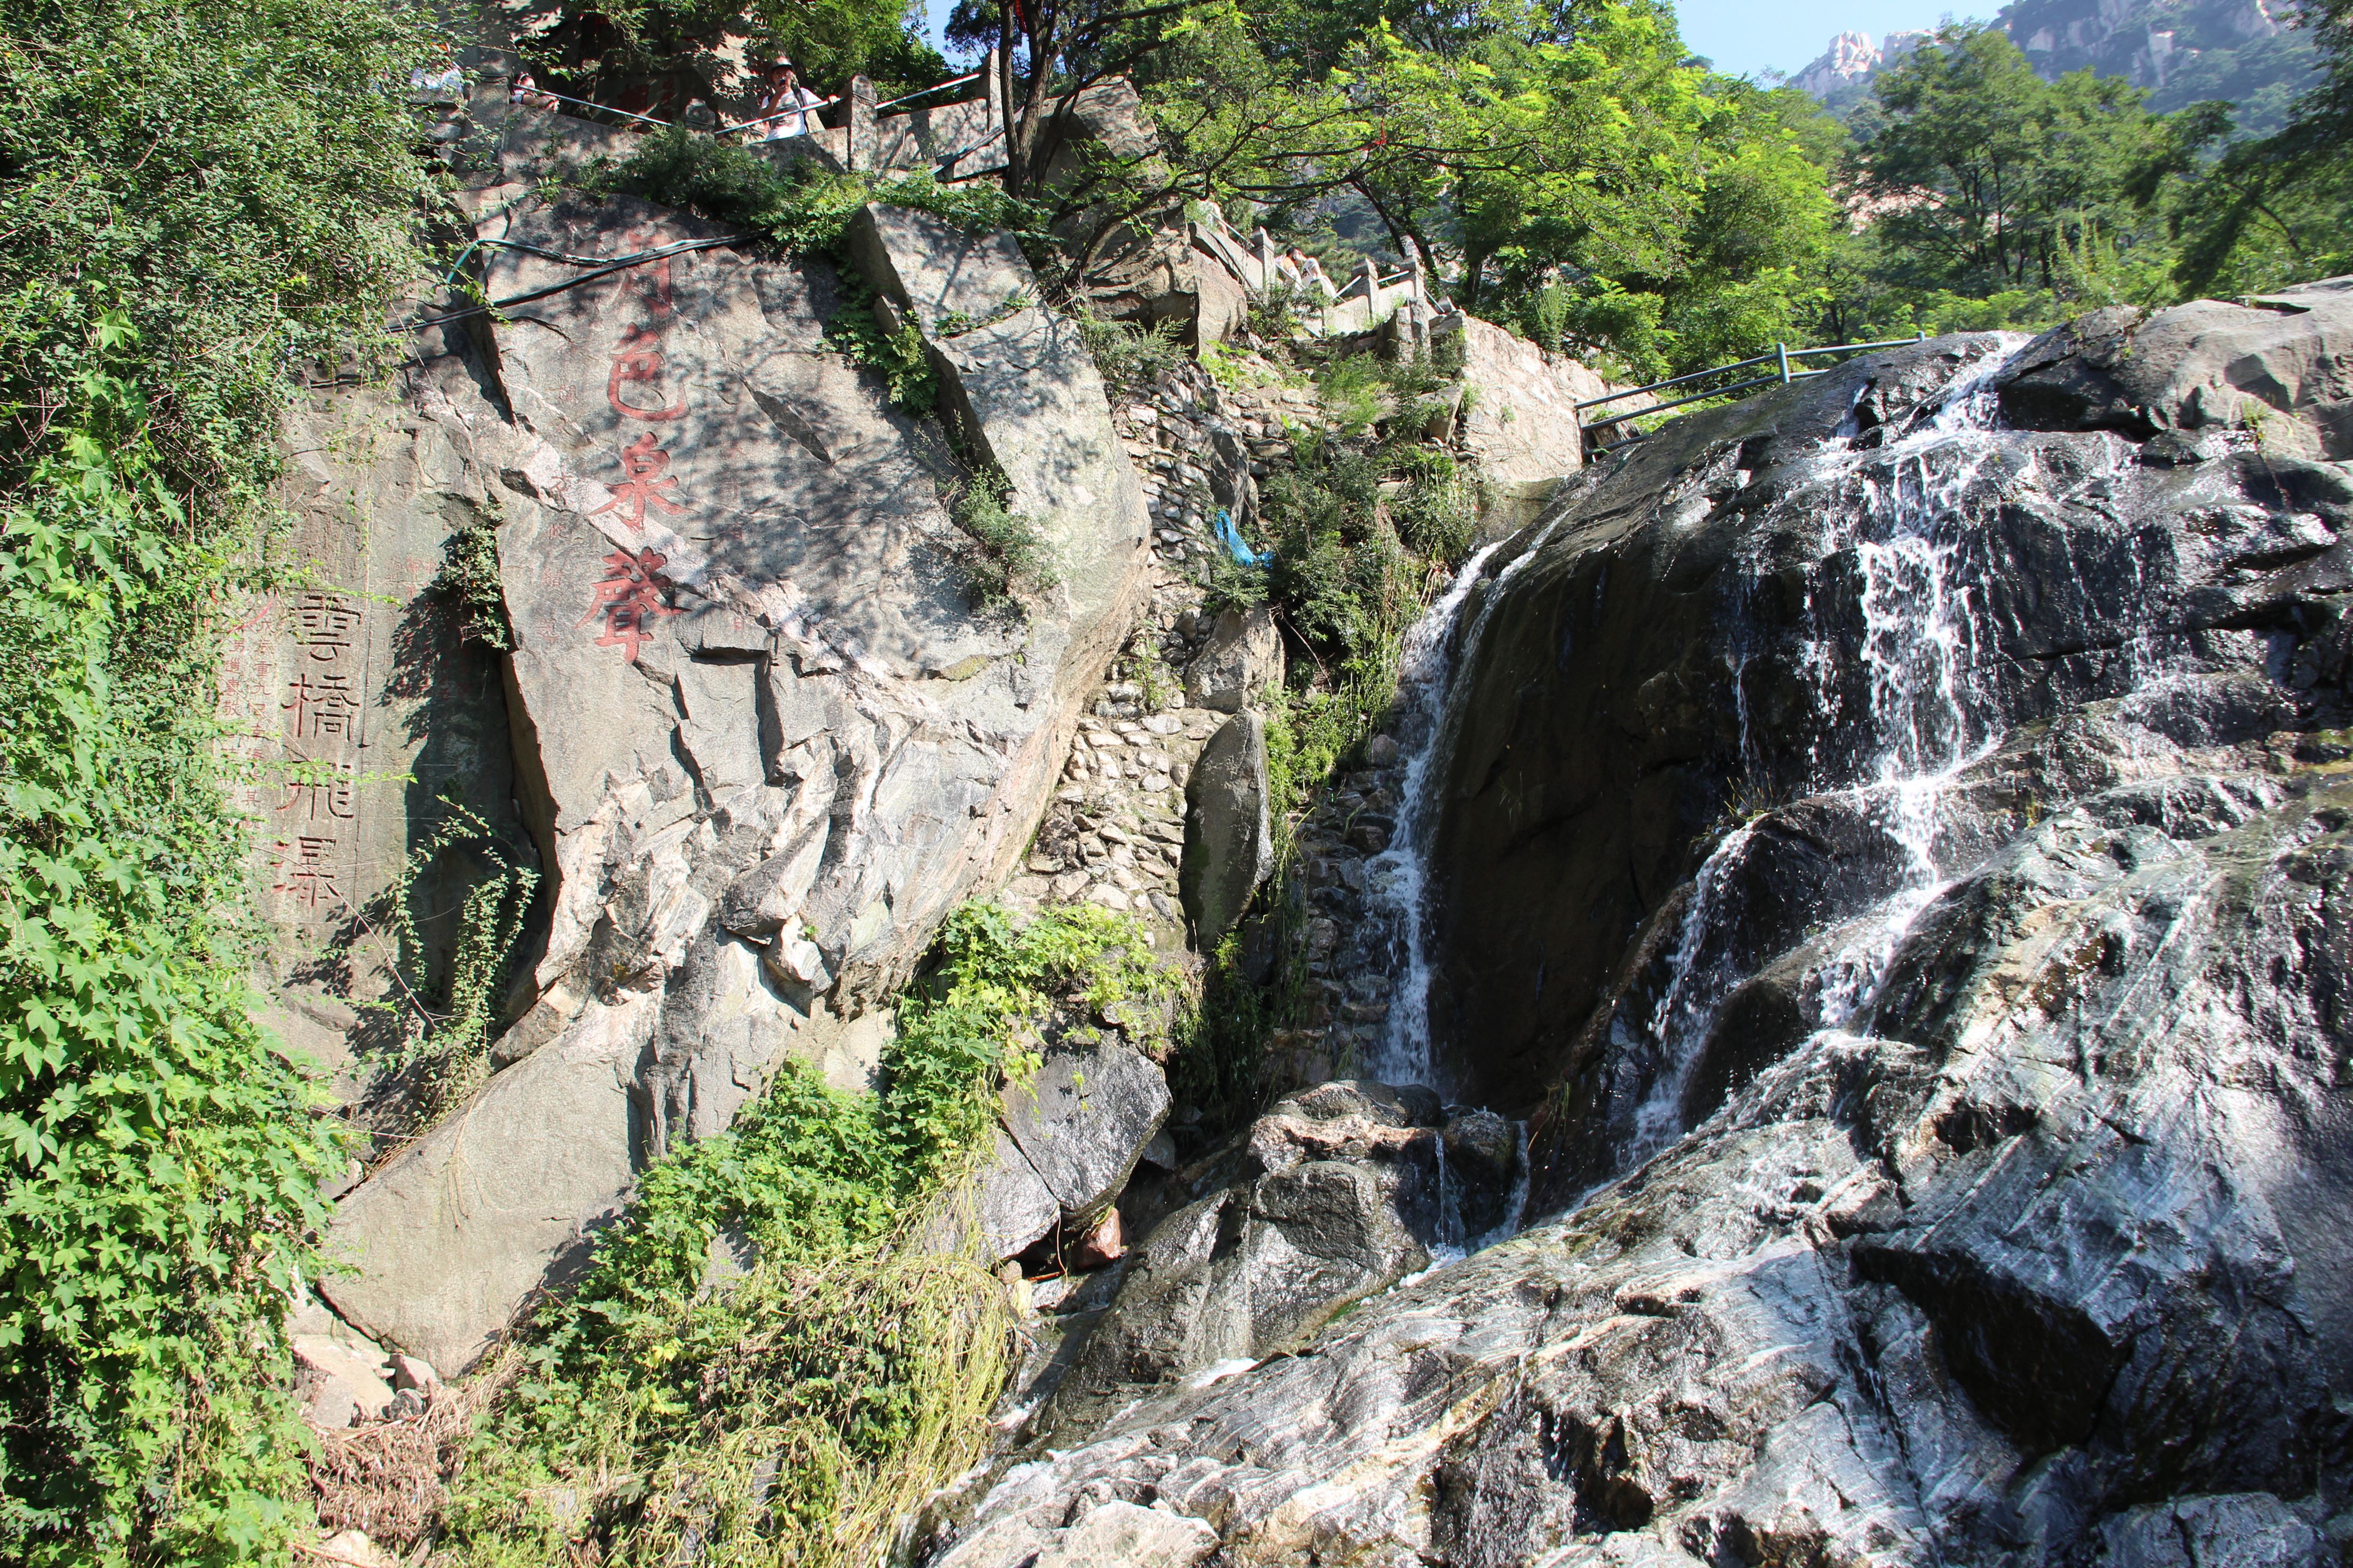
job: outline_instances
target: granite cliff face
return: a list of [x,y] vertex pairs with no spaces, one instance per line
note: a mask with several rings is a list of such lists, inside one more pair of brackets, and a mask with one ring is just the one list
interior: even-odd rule
[[[1250,1270],[1249,1254],[1190,1239],[1199,1202],[1147,1235],[1127,1284],[1073,1310],[1116,1327],[1079,1397],[1030,1420],[1033,1443],[926,1523],[926,1559],[961,1568],[1055,1563],[2196,1564],[2338,1564],[2353,1537],[2353,1243],[2348,998],[2353,982],[2352,482],[2340,420],[2353,388],[2353,289],[2339,280],[2251,303],[2096,319],[2039,340],[1955,337],[1864,359],[1760,399],[1684,420],[1566,484],[1541,521],[1482,558],[1451,622],[1454,670],[1426,769],[1419,936],[1431,1079],[1451,1097],[1530,1119],[1531,1214],[1554,1216],[1269,1344],[1210,1293],[1182,1342],[1242,1344],[1232,1362],[1159,1376],[1131,1351],[1174,1281]],[[1276,1263],[1236,1300],[1282,1300],[1301,1271]],[[1360,1171],[1395,1170],[1369,1149],[1335,1152]]]
[[[828,259],[757,260],[696,219],[644,202],[554,200],[509,176],[595,153],[597,129],[482,102],[471,192],[488,294],[512,301],[494,328],[465,316],[427,328],[400,386],[322,401],[301,433],[313,489],[302,497],[330,586],[255,610],[227,685],[261,770],[285,770],[298,832],[266,851],[280,1008],[301,1043],[344,1065],[344,1088],[366,1116],[397,1053],[347,1001],[402,995],[383,900],[438,822],[461,806],[542,880],[522,975],[487,1053],[488,1080],[438,1123],[395,1140],[341,1205],[330,1247],[358,1267],[319,1286],[347,1324],[454,1373],[617,1212],[646,1161],[725,1127],[789,1052],[861,1089],[888,1035],[887,1005],[957,900],[1003,885],[1027,851],[1082,720],[1149,590],[1145,503],[1093,367],[1068,322],[1027,304],[1037,286],[1009,238],[968,237],[924,215],[878,208],[859,215],[855,250],[866,284],[920,326],[942,385],[944,418],[910,418],[825,340],[846,288]],[[1000,476],[1050,553],[1058,585],[1018,610],[978,602],[954,498],[981,472]],[[490,595],[510,647],[462,644],[438,558],[472,542],[491,554]],[[446,855],[416,922],[445,953],[480,868]]]

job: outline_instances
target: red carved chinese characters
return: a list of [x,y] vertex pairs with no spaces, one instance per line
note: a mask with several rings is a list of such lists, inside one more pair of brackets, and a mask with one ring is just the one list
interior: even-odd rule
[[348,595],[317,591],[304,594],[294,605],[292,639],[306,650],[311,660],[331,663],[353,648],[353,637],[361,623],[361,614]]
[[596,587],[590,608],[578,624],[585,626],[602,616],[604,627],[596,640],[598,646],[621,647],[628,661],[635,662],[654,619],[678,612],[664,601],[672,585],[661,573],[668,561],[662,553],[647,548],[634,553],[618,548],[607,556],[607,574]]
[[660,327],[641,323],[626,331],[608,374],[607,399],[614,411],[625,417],[650,422],[674,420],[686,411],[684,399],[666,405],[642,406],[626,400],[622,393],[626,385],[650,384],[656,387],[656,402],[660,396],[659,386],[664,373],[664,357],[660,348]]
[[285,796],[275,811],[294,814],[308,831],[277,843],[272,890],[286,895],[301,920],[328,916],[351,905],[342,881],[358,874],[339,835],[358,815],[356,750],[364,748],[364,615],[358,596],[336,589],[303,591],[288,605],[287,636],[291,644],[291,669],[280,709],[288,715]]
[[294,754],[287,760],[292,765],[287,782],[287,798],[277,809],[284,812],[307,804],[309,819],[353,820],[356,814],[356,779],[353,764],[347,761],[321,761]]
[[641,531],[648,504],[674,516],[685,509],[663,492],[678,484],[675,476],[661,477],[670,462],[670,455],[658,447],[651,433],[648,431],[620,452],[626,478],[613,488],[613,500],[592,512],[591,516],[627,506],[629,511],[625,520],[632,531]]
[[[670,260],[666,256],[628,269],[620,279],[624,300],[633,293],[649,318],[627,329],[610,363],[607,390],[608,405],[621,419],[657,423],[676,420],[687,411],[684,395],[666,402],[663,332],[675,313]],[[666,601],[673,584],[661,574],[668,559],[656,550],[619,548],[606,557],[607,572],[579,625],[602,622],[597,645],[620,647],[628,660],[635,662],[655,619],[676,612]],[[648,430],[619,448],[622,479],[612,488],[610,500],[589,515],[615,514],[633,532],[643,532],[648,508],[676,517],[686,510],[677,494],[678,478],[667,472],[672,457]],[[621,243],[637,249],[654,247],[659,239],[633,231]]]

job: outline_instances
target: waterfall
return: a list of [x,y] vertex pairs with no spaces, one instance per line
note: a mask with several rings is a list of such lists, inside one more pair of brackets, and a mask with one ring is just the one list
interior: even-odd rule
[[[1807,484],[1852,490],[1855,504],[1831,514],[1820,554],[1852,548],[1860,581],[1861,658],[1870,704],[1861,743],[1826,763],[1817,746],[1804,793],[1841,796],[1885,831],[1904,857],[1899,888],[1853,921],[1809,979],[1821,1028],[1840,1028],[1865,1009],[1909,925],[1947,885],[1936,844],[1940,806],[1951,782],[2000,742],[1968,679],[1977,644],[1974,594],[1964,579],[1950,528],[1985,465],[1998,454],[1996,378],[2026,339],[2006,334],[2001,349],[1961,371],[1932,415],[1880,448],[1859,451],[1836,437],[1814,457]],[[1641,1039],[1621,1025],[1614,1044],[1650,1058],[1655,1065],[1620,1162],[1621,1170],[1644,1162],[1680,1137],[1687,1083],[1722,1002],[1745,976],[1725,952],[1725,883],[1754,840],[1751,825],[1726,832],[1702,863],[1681,918],[1665,985]],[[1813,679],[1823,734],[1843,721],[1832,684],[1838,607],[1808,600],[1815,631],[1799,662]],[[1738,700],[1747,762],[1746,693]]]
[[1486,561],[1509,540],[1483,546],[1464,563],[1449,587],[1406,634],[1400,654],[1399,702],[1408,750],[1397,823],[1389,847],[1368,866],[1370,900],[1391,925],[1396,981],[1389,1017],[1379,1052],[1365,1068],[1383,1082],[1438,1085],[1429,1039],[1424,854],[1435,818],[1433,768],[1450,752],[1461,721],[1458,675],[1469,660],[1508,584],[1534,560],[1560,521],[1556,516],[1499,572],[1466,636],[1454,637],[1455,622]]

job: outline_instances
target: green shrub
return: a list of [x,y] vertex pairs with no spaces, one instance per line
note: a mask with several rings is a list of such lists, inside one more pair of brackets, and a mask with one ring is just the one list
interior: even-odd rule
[[226,807],[215,751],[215,661],[227,595],[248,574],[279,458],[278,421],[306,362],[373,363],[401,286],[419,271],[411,229],[434,201],[403,85],[429,50],[414,17],[350,0],[194,0],[166,7],[7,1],[0,38],[0,1556],[35,1565],[281,1562],[302,1507],[303,1434],[286,1382],[282,1316],[322,1212],[319,1184],[339,1159],[308,1080],[248,1019],[246,826]]
[[[460,1564],[592,1560],[610,1563],[670,1563],[691,1538],[701,1561],[871,1562],[900,1515],[976,1457],[1005,1373],[1013,1324],[1003,1292],[976,1255],[930,1250],[909,1228],[953,1218],[963,1179],[994,1124],[1000,1081],[1027,1074],[1048,1034],[1085,1028],[1103,1009],[1134,1000],[1165,1005],[1175,986],[1130,919],[1088,905],[1049,910],[1019,928],[1002,909],[967,904],[944,924],[933,974],[903,997],[877,1095],[828,1089],[807,1065],[792,1059],[731,1131],[696,1143],[645,1173],[627,1219],[604,1239],[574,1296],[547,1303],[497,1373],[508,1381],[470,1450],[447,1516],[444,1546]],[[721,1237],[749,1273],[714,1284],[712,1248]]]
[[1287,343],[1302,327],[1303,294],[1296,285],[1280,282],[1250,299],[1245,321],[1246,331],[1268,343]]
[[808,160],[781,169],[741,145],[674,126],[643,136],[631,158],[586,182],[594,192],[632,195],[685,210],[741,232],[754,234],[791,254],[830,254],[837,251],[853,215],[870,202],[926,211],[972,234],[1018,227],[1026,210],[987,184],[942,184],[929,169],[882,177],[826,171]]
[[1366,434],[1384,415],[1388,405],[1383,395],[1388,382],[1380,362],[1369,355],[1354,355],[1328,364],[1318,374],[1317,384],[1324,410],[1332,433],[1344,439]]
[[1478,503],[1476,486],[1451,454],[1441,449],[1425,448],[1408,455],[1401,466],[1409,483],[1390,507],[1392,520],[1404,544],[1418,555],[1455,568],[1468,556],[1476,536]]
[[[422,1130],[459,1105],[485,1079],[499,1006],[525,916],[539,881],[538,871],[522,863],[503,836],[457,799],[454,788],[440,800],[440,816],[418,845],[407,853],[379,907],[370,910],[371,924],[392,945],[400,983],[398,998],[361,1004],[396,1016],[402,1057],[381,1065],[399,1072],[407,1086],[412,1126]],[[434,972],[410,908],[417,887],[437,872],[447,857],[468,864],[470,886],[456,911],[457,941],[446,965]]]
[[497,515],[473,515],[452,531],[445,545],[443,564],[426,591],[446,607],[457,623],[459,640],[497,651],[510,651],[514,645],[506,610],[497,553]]
[[1081,300],[1071,316],[1101,375],[1114,386],[1134,387],[1145,384],[1183,363],[1176,321],[1165,321],[1149,329],[1103,318]]
[[903,412],[919,417],[935,411],[937,397],[936,372],[921,332],[913,321],[902,321],[897,332],[886,332],[875,310],[873,292],[854,269],[845,268],[841,278],[842,304],[827,321],[824,331],[827,342],[852,363],[875,371],[883,377],[892,404]]
[[1047,594],[1060,582],[1051,546],[1031,519],[1010,507],[1010,485],[995,470],[986,469],[974,475],[954,502],[954,516],[975,547],[965,567],[976,600],[986,608],[1010,605],[1019,595]]

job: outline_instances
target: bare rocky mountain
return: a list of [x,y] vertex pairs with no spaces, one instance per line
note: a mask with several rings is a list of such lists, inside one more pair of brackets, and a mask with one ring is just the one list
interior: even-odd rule
[[[2276,128],[2287,103],[2313,78],[2315,57],[2308,37],[2290,26],[2290,14],[2280,0],[2011,0],[1993,18],[2047,80],[2080,69],[2122,78],[2149,91],[2152,108],[2167,111],[2206,99],[2238,104],[2240,131],[2258,134]],[[1893,31],[1877,39],[1863,32],[1840,33],[1821,56],[1787,79],[1841,115],[1867,97],[1873,78],[1934,37],[1928,30]]]

